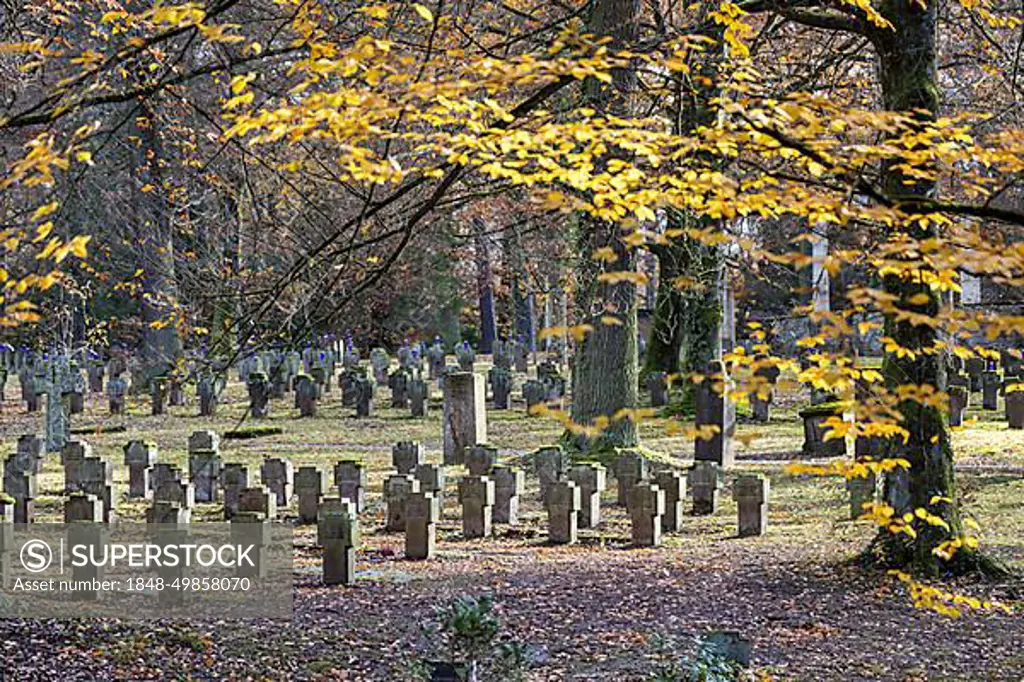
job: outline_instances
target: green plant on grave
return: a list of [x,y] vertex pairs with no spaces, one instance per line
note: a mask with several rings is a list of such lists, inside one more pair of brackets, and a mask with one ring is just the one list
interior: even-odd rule
[[435,622],[425,627],[427,634],[459,669],[459,673],[465,682],[515,681],[522,680],[527,662],[525,649],[521,644],[501,637],[501,622],[493,610],[493,600],[487,595],[479,597],[461,596],[436,610]]

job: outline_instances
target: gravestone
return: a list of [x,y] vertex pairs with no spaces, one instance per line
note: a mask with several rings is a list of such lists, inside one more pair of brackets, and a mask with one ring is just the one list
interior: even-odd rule
[[695,440],[695,460],[713,462],[727,468],[732,466],[734,461],[733,438],[735,426],[735,407],[728,397],[725,387],[727,380],[723,363],[719,361],[712,361],[707,367],[705,379],[695,386],[695,424],[699,431],[703,427],[715,427],[715,432],[709,437],[702,437],[700,433]]
[[415,474],[417,467],[423,463],[424,451],[422,444],[416,441],[400,441],[393,446],[392,451],[392,464],[399,474]]
[[204,372],[200,378],[197,385],[200,407],[200,416],[207,417],[211,417],[216,416],[218,404],[218,398],[217,383],[213,375],[208,372]]
[[467,448],[465,455],[465,463],[470,475],[479,476],[489,476],[497,461],[498,453],[496,448],[481,444],[477,444]]
[[365,377],[357,377],[355,384],[355,416],[358,418],[367,418],[373,416],[374,398],[374,385],[372,381]]
[[998,372],[994,371],[985,371],[982,376],[983,410],[998,410],[998,398],[1001,387],[1001,382]]
[[647,377],[647,388],[650,394],[652,407],[661,407],[667,405],[668,401],[668,387],[667,376],[665,372],[650,372]]
[[412,417],[426,417],[429,412],[429,396],[430,390],[427,382],[420,379],[414,379],[409,383],[408,390],[408,394],[411,413]]
[[964,413],[968,407],[970,394],[967,389],[961,386],[951,386],[948,391],[949,399],[949,426],[956,427],[962,426]]
[[388,370],[390,366],[390,358],[385,349],[377,347],[372,350],[370,354],[370,361],[374,374],[375,381],[379,384],[383,384],[387,382],[388,374]]
[[123,447],[124,457],[123,462],[129,469],[129,486],[128,497],[132,499],[147,499],[151,496],[150,477],[152,467],[156,464],[158,456],[158,449],[156,443],[150,441],[132,440]]
[[79,480],[75,489],[88,495],[95,496],[102,504],[103,522],[112,523],[115,518],[115,507],[116,497],[114,493],[112,468],[109,463],[97,457],[85,457],[78,465]]
[[613,469],[617,485],[617,505],[628,507],[631,490],[642,481],[648,479],[648,463],[646,459],[635,452],[625,451],[615,461]]
[[327,490],[327,482],[325,474],[314,466],[303,466],[296,472],[294,481],[295,493],[298,498],[299,518],[299,524],[312,524],[317,522],[320,502]]
[[286,507],[291,499],[294,482],[293,462],[279,458],[267,458],[261,465],[261,480],[264,486],[273,492],[276,498],[277,507]]
[[493,367],[489,372],[489,376],[492,389],[494,410],[507,410],[511,409],[511,398],[514,387],[512,373],[507,369],[499,367]]
[[811,406],[800,411],[799,415],[803,421],[804,439],[802,450],[803,456],[820,458],[825,457],[846,457],[848,452],[848,445],[845,437],[829,438],[828,435],[832,430],[828,423],[830,419],[847,419],[843,406],[839,403],[833,401]]
[[125,397],[127,393],[127,382],[119,375],[112,375],[107,384],[108,407],[110,415],[120,415],[124,413],[125,407]]
[[389,387],[391,390],[391,407],[398,409],[409,409],[409,385],[411,377],[408,371],[400,368],[392,373],[389,378]]
[[476,359],[476,355],[473,349],[469,345],[467,341],[456,347],[454,352],[461,372],[472,373],[474,369],[474,364]]
[[0,589],[7,590],[11,588],[11,577],[13,565],[14,533],[14,499],[0,495]]
[[513,525],[518,524],[519,498],[525,486],[525,480],[523,472],[517,468],[509,466],[498,465],[493,467],[488,477],[494,481],[495,500],[492,512],[492,522]]
[[240,497],[243,490],[250,487],[249,474],[248,468],[244,465],[236,463],[224,464],[221,474],[221,487],[223,491],[224,517],[226,521],[230,521],[239,510]]
[[323,561],[322,576],[325,585],[351,585],[355,579],[355,549],[359,541],[359,531],[357,513],[351,504],[344,505],[341,511],[326,507],[322,510],[318,521],[319,535],[321,540]]
[[157,462],[152,465],[149,480],[150,490],[154,495],[165,481],[174,481],[180,484],[182,481],[182,473],[178,467],[169,463]]
[[527,412],[530,415],[535,415],[541,410],[541,406],[545,405],[547,396],[546,388],[542,382],[535,380],[528,380],[523,385],[523,398],[526,404]]
[[535,470],[539,480],[540,493],[542,504],[546,504],[547,494],[551,486],[564,478],[566,472],[567,458],[563,449],[559,446],[541,448],[533,455]]
[[715,513],[718,507],[722,485],[722,468],[714,462],[695,462],[688,474],[688,486],[690,490],[693,502],[693,513],[697,515],[709,515]]
[[317,405],[319,395],[319,389],[312,379],[313,378],[303,374],[298,377],[296,382],[295,397],[300,413],[300,417],[316,417]]
[[174,478],[168,477],[163,479],[155,485],[152,498],[154,502],[173,502],[185,508],[190,509],[195,506],[195,491],[192,484],[183,482],[178,478]]
[[151,414],[154,416],[159,416],[165,413],[167,394],[165,377],[152,377],[149,383],[150,387],[151,407]]
[[249,400],[249,407],[251,415],[254,419],[264,418],[269,415],[269,407],[270,403],[269,398],[270,389],[266,374],[262,372],[250,372],[249,379],[247,385]]
[[88,384],[90,393],[103,393],[104,375],[105,369],[103,363],[99,361],[94,361],[89,363],[87,368]]
[[573,544],[577,543],[578,518],[582,505],[580,487],[571,481],[563,480],[554,483],[548,491],[545,503],[549,518],[549,541],[553,544]]
[[334,485],[339,491],[340,497],[351,501],[355,504],[357,513],[361,513],[365,506],[365,492],[367,485],[367,471],[361,462],[353,460],[341,460],[334,466]]
[[235,569],[235,577],[259,580],[266,579],[268,572],[267,549],[270,543],[270,520],[260,512],[243,509],[234,515],[230,522],[230,535],[231,543],[249,548],[249,562],[239,562]]
[[965,360],[965,369],[969,379],[969,388],[972,393],[982,391],[983,387],[983,374],[986,367],[985,358],[974,356]]
[[[780,374],[780,369],[776,365],[761,364],[753,372],[755,378],[754,389],[750,396],[753,421],[764,423],[770,422],[770,408],[774,398],[774,387]],[[756,362],[763,363],[767,361],[768,356],[761,355],[756,357]]]
[[873,472],[868,471],[867,476],[848,478],[845,483],[849,499],[850,520],[856,520],[866,513],[865,505],[878,501],[880,491],[879,487],[880,479]]
[[471,373],[454,373],[446,376],[444,384],[443,433],[443,464],[459,465],[464,462],[466,449],[480,443],[487,443],[487,426],[485,406],[485,394],[483,376]]
[[767,508],[770,484],[767,477],[757,474],[745,474],[736,477],[733,484],[733,496],[738,506],[738,537],[759,536],[765,533],[767,526]]
[[206,430],[192,432],[188,440],[188,454],[189,480],[195,488],[196,501],[204,503],[217,503],[222,463],[219,451],[219,436],[215,432]]
[[440,501],[432,492],[420,490],[412,493],[407,498],[405,507],[406,515],[405,523],[406,541],[405,552],[406,558],[416,560],[426,560],[432,558],[435,552],[437,523],[440,519]]
[[423,463],[417,466],[414,474],[420,484],[420,491],[433,493],[439,504],[443,506],[446,480],[444,467],[440,465]]
[[386,525],[384,529],[388,532],[405,532],[407,516],[406,507],[409,496],[419,492],[419,481],[411,474],[400,474],[390,475],[385,481],[384,494],[387,507]]
[[171,376],[168,380],[168,404],[171,406],[181,406],[185,405],[185,394],[181,378],[177,376]]
[[655,476],[655,483],[664,493],[665,500],[664,511],[662,518],[662,530],[666,532],[678,532],[683,530],[683,505],[686,495],[686,478],[680,471],[659,471]]
[[24,459],[30,463],[31,471],[36,474],[41,473],[43,462],[43,440],[34,435],[30,434],[24,434],[17,439],[16,452],[19,458]]
[[277,518],[278,500],[277,494],[266,485],[245,488],[240,491],[238,501],[238,509],[234,517],[244,513],[257,513],[265,520],[273,520]]
[[462,507],[463,521],[463,534],[466,539],[489,537],[492,532],[492,521],[493,507],[495,500],[495,490],[494,481],[485,476],[479,476],[467,475],[460,479],[458,486],[458,499]]
[[13,508],[12,512],[14,523],[21,524],[33,523],[34,519],[34,501],[37,495],[36,459],[29,451],[19,449],[4,461],[3,492],[13,499]]
[[629,492],[629,502],[628,506],[632,525],[632,539],[635,546],[657,547],[661,544],[662,519],[665,509],[665,494],[657,485],[646,481],[640,481]]
[[579,528],[595,528],[600,522],[600,511],[601,493],[606,489],[606,469],[598,463],[580,463],[573,466],[569,472],[569,479],[576,484],[580,492],[581,504],[578,522]]
[[[100,548],[107,544],[108,535],[104,525],[106,509],[104,503],[92,494],[75,493],[64,502],[64,523],[69,525],[68,534],[68,543],[86,548]],[[97,562],[71,562],[71,576],[74,587],[69,599],[76,601],[97,601],[101,594],[101,586],[105,573],[105,566]]]
[[1016,430],[1024,429],[1024,383],[1020,382],[1016,382],[1007,387],[1005,397],[1005,411],[1009,428]]

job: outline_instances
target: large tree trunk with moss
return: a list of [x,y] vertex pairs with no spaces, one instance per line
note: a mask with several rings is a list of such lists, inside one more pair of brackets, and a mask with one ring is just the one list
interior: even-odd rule
[[142,281],[142,301],[143,341],[142,352],[147,379],[165,373],[173,367],[182,354],[182,345],[178,332],[178,324],[181,311],[178,301],[173,234],[172,208],[166,197],[169,190],[164,184],[164,172],[160,161],[164,156],[154,114],[146,104],[135,124],[140,141],[135,168],[140,190],[140,211],[141,221],[136,228],[136,250]]
[[[637,307],[635,283],[627,281],[605,281],[600,278],[601,273],[631,271],[635,269],[635,256],[632,249],[624,240],[625,233],[620,226],[584,214],[579,221],[579,246],[580,260],[577,273],[576,310],[578,322],[590,325],[592,329],[578,345],[573,370],[573,393],[572,416],[577,424],[596,425],[607,419],[611,422],[598,439],[579,443],[589,449],[635,446],[638,442],[637,425],[630,419],[613,419],[622,409],[635,409],[638,403]],[[598,0],[593,7],[589,27],[594,34],[611,38],[610,49],[627,48],[636,37],[641,8],[640,0]],[[616,70],[610,84],[603,84],[593,79],[587,83],[587,104],[602,114],[623,115],[629,111],[631,95],[636,91],[636,75],[630,68]],[[592,256],[598,249],[609,248],[616,256],[615,262],[596,262]]]
[[[719,290],[724,264],[721,250],[689,238],[685,232],[667,245],[653,248],[659,263],[659,282],[654,317],[648,339],[644,373],[660,371],[685,375],[704,372],[719,352],[719,333],[723,311]],[[675,78],[672,104],[667,113],[673,122],[673,132],[678,135],[690,134],[696,128],[713,124],[717,111],[711,102],[719,93],[719,68],[725,53],[722,27],[717,27],[709,35],[718,47],[703,53],[694,53],[691,74],[678,73]],[[668,229],[683,231],[692,227],[706,228],[708,221],[690,213],[671,210],[668,214]],[[692,406],[695,387],[693,382],[683,381],[682,407],[687,410]]]
[[[939,544],[962,534],[949,430],[943,414],[938,409],[907,400],[899,405],[902,424],[909,434],[907,441],[892,439],[887,456],[903,458],[911,464],[909,470],[885,477],[885,500],[901,515],[921,508],[943,519],[950,529],[919,522],[915,538],[882,528],[873,546],[883,563],[933,575],[948,571],[958,572],[975,567],[976,553],[960,548],[953,562],[943,561],[933,551]],[[937,2],[931,0],[922,5],[904,0],[888,0],[879,8],[895,29],[874,31],[872,38],[877,52],[885,107],[891,111],[911,112],[924,123],[934,118],[940,106],[936,77],[936,24]],[[888,314],[884,330],[899,346],[915,351],[913,357],[890,354],[884,359],[883,371],[889,391],[903,384],[930,385],[946,391],[946,353],[924,353],[939,341],[939,332],[930,325],[917,325]],[[919,271],[913,276],[885,275],[884,290],[894,296],[898,308],[935,319],[940,309],[939,293],[927,283],[925,274]],[[884,189],[890,198],[934,196],[936,182],[907,177],[895,164],[883,168]],[[925,228],[916,223],[903,229],[906,236],[918,240],[938,237],[934,222]]]
[[[649,335],[644,373],[659,371],[687,375],[694,372],[703,372],[718,350],[717,338],[723,309],[718,290],[723,263],[721,251],[684,236],[672,240],[668,245],[654,248],[659,264],[659,283],[653,322]],[[669,229],[685,229],[688,216],[674,211],[669,214]],[[686,392],[683,397],[683,404],[690,404],[694,386],[691,382],[683,382]]]

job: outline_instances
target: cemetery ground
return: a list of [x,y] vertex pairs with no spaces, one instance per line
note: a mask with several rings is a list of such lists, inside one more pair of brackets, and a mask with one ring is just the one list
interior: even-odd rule
[[[943,586],[1010,605],[1016,612],[967,612],[957,620],[913,607],[898,582],[853,561],[874,532],[871,522],[849,520],[847,496],[841,479],[786,474],[784,464],[799,457],[802,434],[796,406],[806,404],[806,396],[779,394],[770,424],[751,423],[741,408],[737,436],[737,469],[771,476],[768,532],[763,537],[736,538],[736,506],[727,493],[717,514],[708,517],[686,516],[683,532],[668,535],[660,549],[631,548],[628,515],[614,504],[614,482],[604,494],[602,527],[580,531],[580,545],[555,547],[546,544],[547,516],[539,502],[536,477],[528,476],[518,526],[496,525],[494,538],[463,540],[453,482],[461,470],[450,472],[435,561],[405,561],[403,534],[384,532],[383,480],[391,468],[391,445],[400,440],[421,440],[430,462],[440,462],[440,395],[435,388],[430,417],[415,420],[378,397],[374,418],[355,419],[336,389],[322,396],[316,418],[300,419],[290,400],[274,402],[269,418],[242,423],[243,427],[279,426],[282,433],[220,443],[224,460],[257,466],[266,455],[329,469],[339,459],[358,458],[370,467],[368,508],[360,517],[362,539],[357,556],[357,577],[354,587],[322,587],[314,526],[296,527],[294,618],[290,621],[0,621],[0,656],[3,680],[68,679],[408,679],[418,661],[444,656],[424,630],[438,607],[461,595],[491,595],[505,635],[528,647],[527,680],[648,680],[692,654],[697,638],[708,631],[734,630],[753,640],[753,672],[783,680],[1024,680],[1024,592],[1018,579],[991,585],[971,581]],[[1024,438],[1007,428],[1001,414],[970,409],[967,426],[954,432],[964,510],[981,524],[983,549],[1017,570],[1024,569]],[[126,416],[109,416],[104,397],[93,393],[73,425],[101,456],[120,465],[121,447],[132,438],[156,441],[161,461],[186,466],[187,436],[196,429],[213,429],[222,435],[238,426],[247,406],[244,385],[229,383],[216,418],[198,418],[195,400],[152,417],[147,396],[130,397]],[[558,439],[561,427],[550,419],[527,417],[519,401],[511,411],[488,410],[488,441],[499,449],[502,460],[528,467],[527,454]],[[666,435],[667,418],[656,418],[642,424],[643,445],[682,467],[692,462],[692,441]],[[61,472],[58,455],[47,455],[36,506],[37,521],[59,521]],[[4,450],[13,451],[19,434],[39,431],[43,413],[26,415],[13,400],[6,402],[1,420]],[[117,505],[120,518],[142,520],[146,503],[122,498]],[[221,505],[199,505],[193,521],[221,520]],[[115,466],[115,483],[126,490],[127,468]],[[297,516],[291,505],[284,518]]]

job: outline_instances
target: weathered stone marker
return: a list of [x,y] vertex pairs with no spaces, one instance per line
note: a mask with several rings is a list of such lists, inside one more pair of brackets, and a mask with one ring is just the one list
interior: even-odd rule
[[491,472],[497,461],[497,449],[486,445],[478,443],[470,447],[465,451],[464,462],[470,474],[474,476],[488,476]]
[[277,518],[277,495],[264,485],[246,488],[239,492],[238,509],[235,516],[242,513],[258,513],[265,520],[273,520]]
[[463,512],[463,533],[465,538],[470,539],[490,536],[492,532],[492,516],[495,499],[495,490],[494,481],[485,476],[478,476],[468,475],[460,479],[458,487],[458,496]]
[[341,460],[334,466],[334,484],[339,491],[340,497],[352,501],[355,505],[357,513],[361,513],[365,506],[365,492],[367,485],[367,472],[362,463],[354,460]]
[[510,466],[498,465],[493,467],[489,476],[494,481],[495,491],[495,501],[492,516],[493,522],[514,525],[518,523],[519,498],[525,487],[525,479],[524,474],[520,469]]
[[638,546],[655,547],[661,545],[662,518],[665,508],[665,494],[657,485],[646,481],[640,481],[630,491],[629,509],[632,523],[632,535],[633,543]]
[[456,465],[464,463],[466,449],[480,443],[487,443],[487,429],[484,380],[482,375],[457,372],[446,376],[444,382],[443,433],[443,462],[447,465]]
[[1005,398],[1005,412],[1009,428],[1017,430],[1024,429],[1024,380],[1014,382],[1007,387]]
[[953,427],[962,426],[964,413],[969,404],[969,400],[970,394],[967,388],[960,386],[951,386],[948,391],[949,399],[949,425]]
[[276,503],[279,508],[287,506],[292,495],[294,483],[294,473],[292,461],[278,458],[267,458],[261,465],[261,480],[264,486],[268,487],[276,496]]
[[548,489],[564,477],[567,460],[565,453],[560,446],[541,448],[533,455],[535,470],[539,480],[540,492],[542,503],[546,503]]
[[384,495],[387,507],[386,525],[385,530],[389,532],[405,532],[407,515],[406,510],[407,501],[411,494],[419,492],[419,481],[411,474],[395,474],[388,477],[385,482]]
[[219,488],[222,465],[219,449],[219,435],[212,431],[203,430],[193,432],[188,439],[188,450],[189,480],[195,488],[197,502],[208,503],[213,503],[218,500]]
[[652,407],[661,407],[667,405],[668,401],[668,389],[667,376],[665,372],[652,372],[648,374],[646,384],[650,394]]
[[511,399],[514,388],[513,376],[510,370],[502,367],[493,367],[489,372],[489,376],[492,389],[494,410],[507,410],[511,409]]
[[251,416],[255,419],[267,417],[269,415],[270,399],[270,387],[269,382],[265,373],[261,371],[250,372],[247,385],[249,400],[249,404]]
[[400,441],[395,444],[392,449],[392,464],[399,474],[414,474],[418,466],[423,463],[424,451],[422,444],[417,441]]
[[745,474],[736,477],[733,484],[733,496],[738,506],[738,536],[743,537],[763,535],[767,527],[767,509],[770,483],[767,477],[757,474]]
[[428,383],[420,379],[414,379],[409,382],[408,393],[411,415],[414,417],[426,417],[429,412],[429,399],[430,391]]
[[320,389],[309,375],[300,374],[296,382],[295,399],[300,412],[300,417],[307,418],[316,416],[318,402],[320,394]]
[[866,513],[865,505],[876,501],[879,494],[879,479],[874,473],[869,471],[866,477],[847,478],[845,485],[849,496],[849,504],[850,520],[856,520]]
[[374,408],[374,384],[371,379],[364,377],[357,377],[355,381],[355,416],[358,418],[368,418],[373,416]]
[[698,429],[703,426],[714,426],[717,430],[710,438],[696,437],[695,442],[695,460],[713,462],[727,468],[732,466],[734,461],[734,452],[732,440],[735,427],[735,406],[729,398],[724,387],[727,381],[723,363],[719,361],[712,361],[708,366],[705,380],[697,384],[695,392],[696,413],[695,422]]
[[581,505],[578,521],[579,528],[594,528],[601,522],[600,511],[601,493],[606,489],[606,469],[598,463],[582,463],[574,465],[570,470],[568,478],[576,484],[580,491]]
[[571,481],[563,480],[553,484],[550,488],[545,502],[549,518],[549,541],[553,544],[573,544],[577,543],[578,517],[582,504],[580,487]]
[[232,463],[224,465],[221,475],[221,485],[223,492],[224,517],[229,522],[238,511],[241,492],[250,486],[248,467],[241,464]]
[[683,514],[683,502],[686,496],[686,478],[682,473],[675,471],[659,471],[654,478],[658,487],[664,492],[665,502],[664,506],[665,510],[662,519],[662,530],[666,532],[678,532],[682,530]]
[[298,499],[299,519],[299,524],[312,524],[317,522],[320,502],[327,489],[327,481],[324,473],[314,466],[304,466],[299,468],[294,480],[295,493]]
[[[105,516],[104,503],[93,495],[84,493],[74,493],[64,502],[64,523],[69,525],[68,532],[68,545],[77,545],[99,549],[107,543],[108,533],[104,523]],[[102,593],[100,585],[105,574],[105,566],[95,562],[71,562],[71,571],[75,589],[71,594],[71,599],[78,601],[97,601]]]
[[445,490],[446,477],[443,465],[429,464],[424,463],[417,466],[415,472],[415,476],[420,483],[420,491],[433,493],[440,506],[443,506]]
[[626,451],[615,460],[613,469],[617,484],[617,504],[628,508],[631,490],[639,483],[648,478],[648,461],[638,453]]
[[688,475],[688,484],[693,500],[693,513],[699,515],[707,515],[715,513],[718,507],[722,485],[722,468],[714,462],[695,462]]
[[319,534],[321,540],[323,561],[322,573],[324,585],[352,585],[355,579],[355,549],[359,541],[359,530],[357,514],[354,504],[342,502],[340,510],[333,508],[326,508],[321,511],[318,524]]
[[[247,555],[251,562],[239,562],[235,569],[236,576],[240,578],[262,579],[268,576],[267,548],[270,543],[270,522],[263,513],[256,511],[248,511],[243,508],[234,515],[230,522],[231,542],[244,548],[250,548]],[[243,492],[243,501],[247,498]]]
[[547,396],[547,389],[541,381],[535,380],[527,380],[523,385],[522,391],[528,414],[535,415],[546,402]]
[[138,440],[132,440],[124,446],[124,463],[129,469],[129,488],[128,495],[130,499],[147,498],[151,497],[150,478],[152,467],[156,464],[158,456],[158,448],[154,442]]
[[405,522],[406,542],[405,550],[406,558],[416,560],[425,560],[433,557],[436,543],[436,526],[440,519],[440,500],[431,492],[422,490],[410,494],[406,501],[406,518]]
[[1001,381],[997,371],[985,371],[982,375],[983,410],[998,410],[998,398],[1001,387]]

